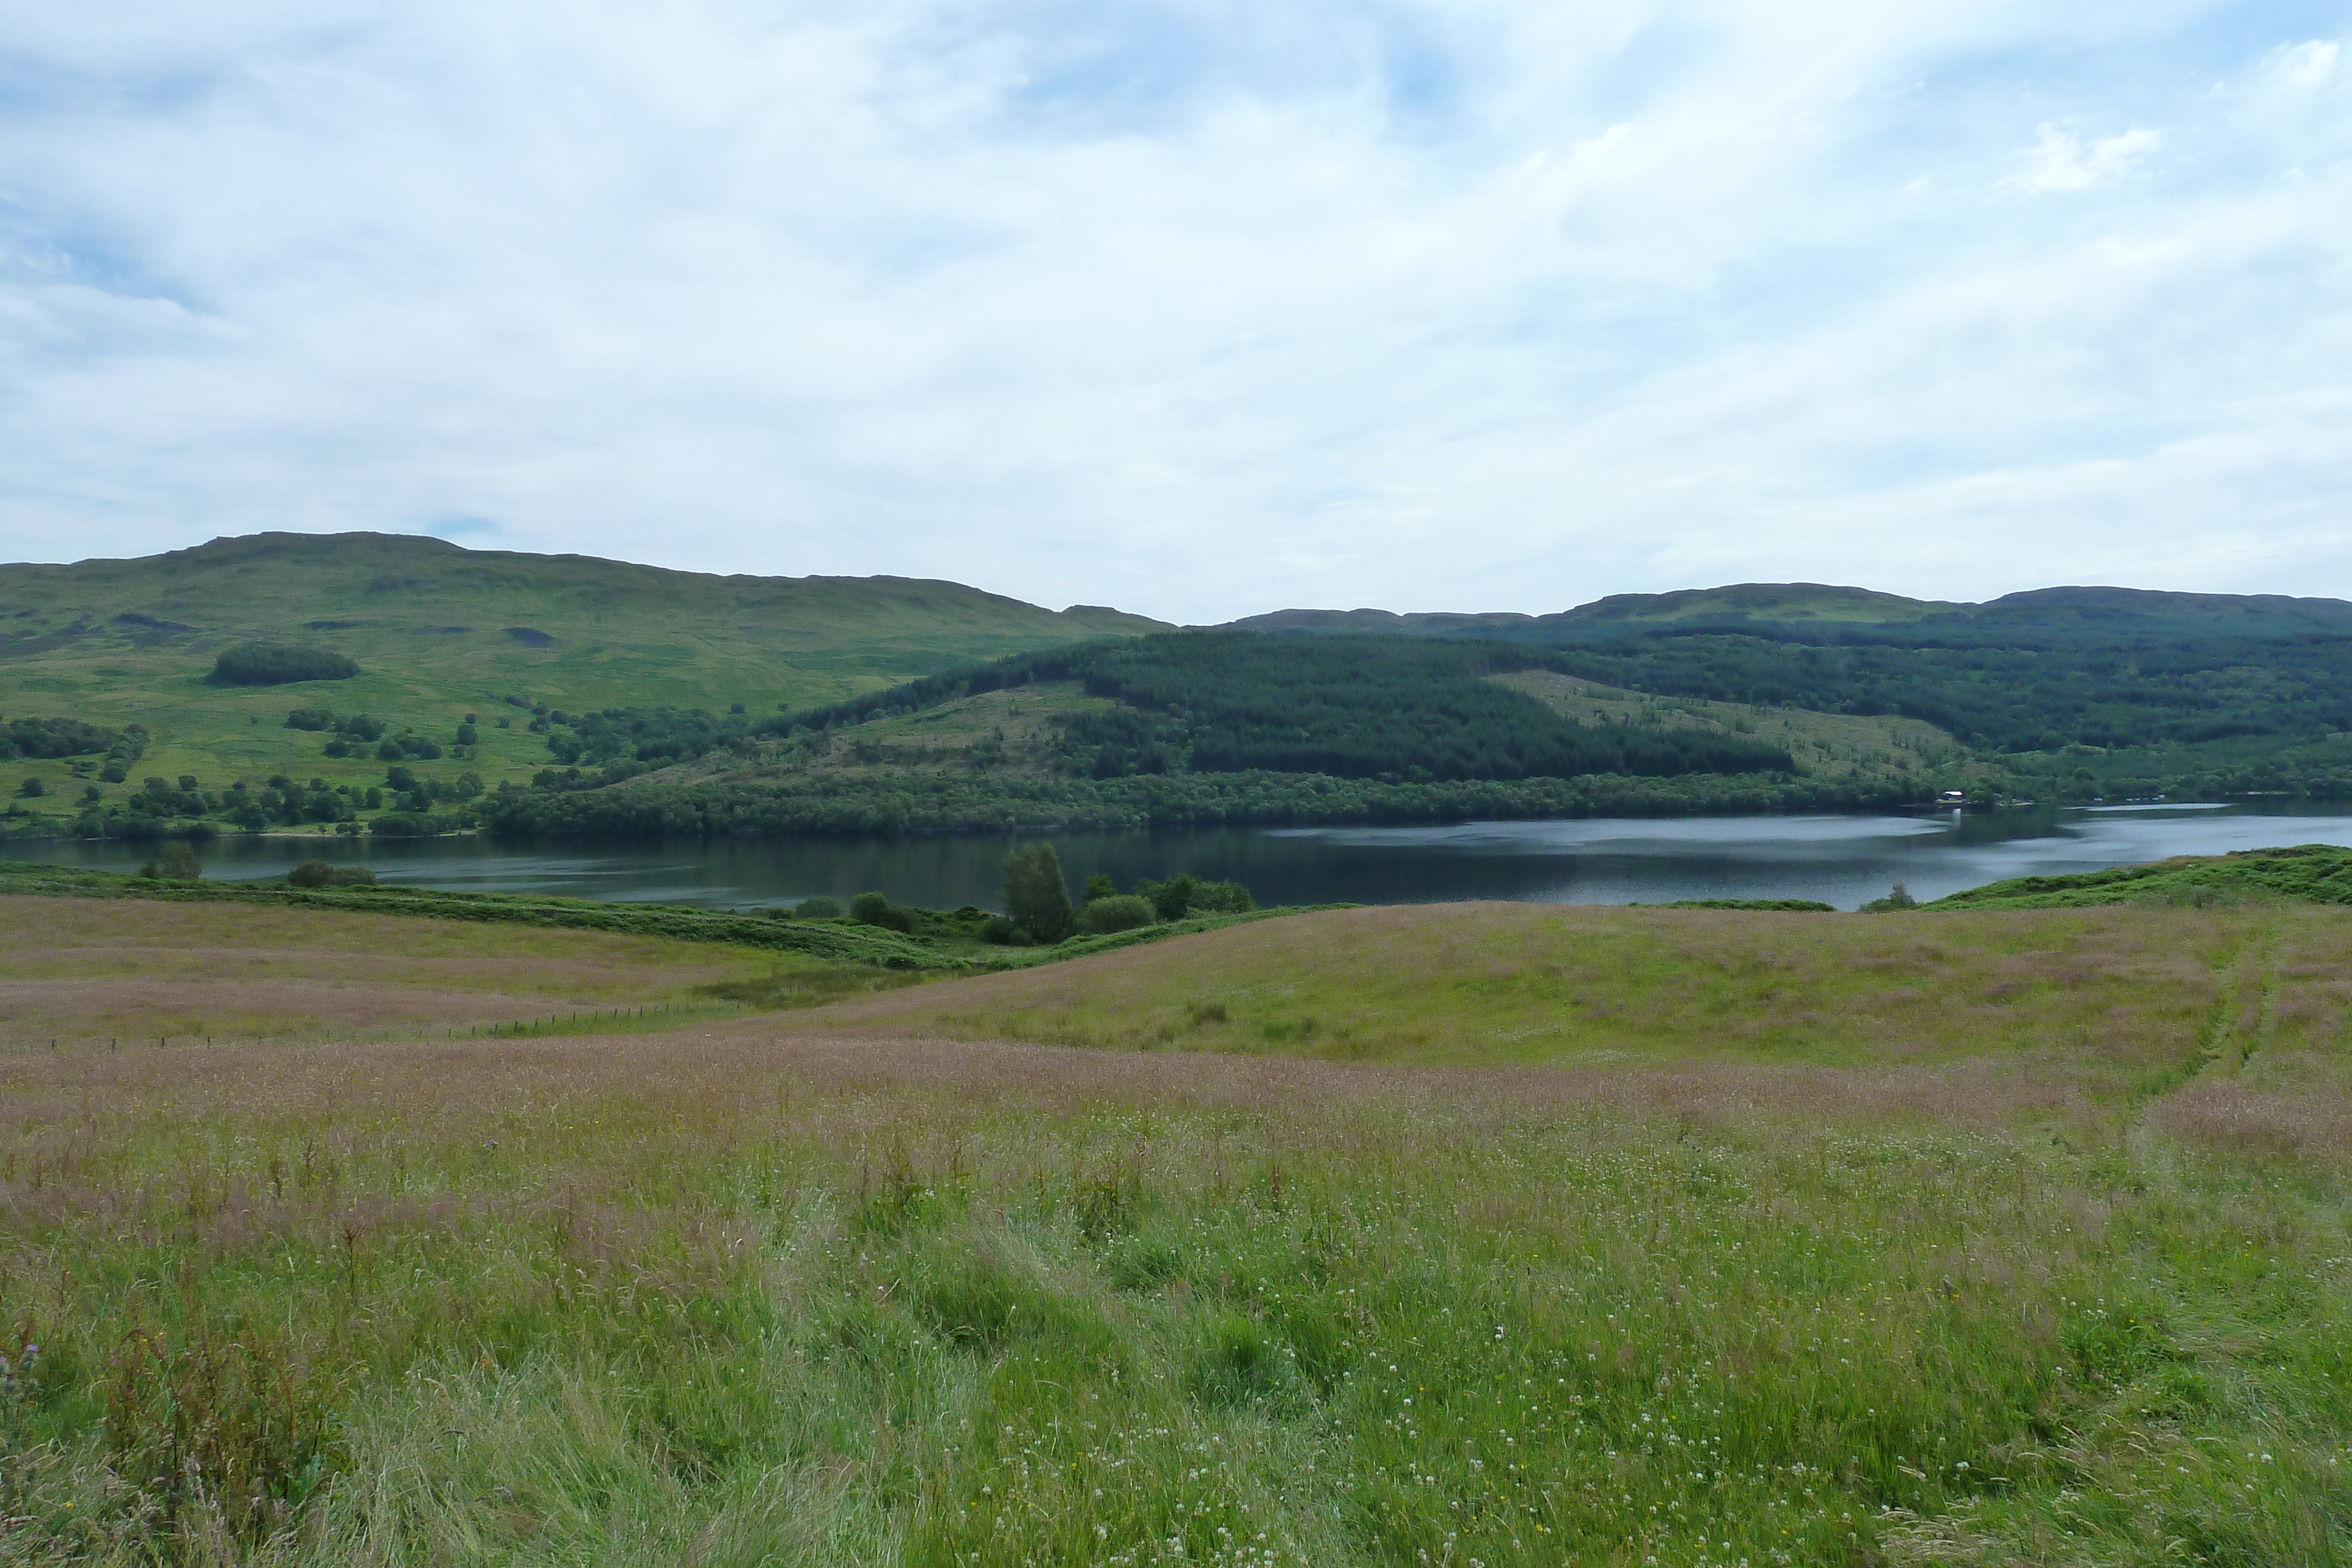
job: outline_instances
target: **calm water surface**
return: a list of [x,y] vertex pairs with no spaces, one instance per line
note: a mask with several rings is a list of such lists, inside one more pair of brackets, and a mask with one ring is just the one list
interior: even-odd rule
[[[1489,822],[1435,827],[1048,834],[1074,881],[1099,869],[1120,883],[1181,873],[1244,881],[1264,904],[1433,902],[1476,898],[1607,904],[1712,897],[1819,899],[1847,909],[1902,881],[1922,900],[2008,876],[2085,871],[2177,855],[2316,841],[2352,846],[2352,807],[2296,808],[2141,806],[1929,815],[1770,817]],[[475,838],[410,841],[338,839],[224,839],[196,847],[209,876],[272,876],[301,858],[368,862],[387,881],[426,886],[753,908],[877,888],[900,901],[934,907],[997,904],[1005,838],[943,835],[891,841],[747,840],[515,845]],[[130,870],[153,851],[116,841],[0,845],[0,856]]]

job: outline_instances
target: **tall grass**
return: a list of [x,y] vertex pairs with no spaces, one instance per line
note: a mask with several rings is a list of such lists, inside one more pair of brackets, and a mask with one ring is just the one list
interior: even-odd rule
[[[2334,1562],[2352,1555],[2343,1119],[2279,1146],[2191,1098],[2086,1098],[2067,1073],[2000,1062],[1863,1071],[1769,1065],[1447,1071],[738,1031],[635,1040],[232,1050],[0,1061],[0,1292],[10,1365],[0,1427],[0,1551],[9,1562],[1399,1564]],[[2331,1039],[2305,1031],[2308,1072],[2332,1072]]]

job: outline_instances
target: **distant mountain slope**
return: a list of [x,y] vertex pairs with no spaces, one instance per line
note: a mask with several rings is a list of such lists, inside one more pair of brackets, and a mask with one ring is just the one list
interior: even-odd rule
[[[285,728],[289,710],[310,705],[417,730],[447,749],[466,712],[481,715],[477,756],[442,758],[425,771],[470,767],[491,784],[546,765],[545,743],[501,696],[557,709],[668,706],[763,713],[833,701],[953,666],[1080,641],[1160,630],[1160,623],[1104,609],[1049,610],[953,583],[902,578],[771,578],[691,573],[587,558],[468,549],[436,538],[357,533],[322,536],[263,533],[143,559],[0,567],[0,719],[72,717],[115,728],[141,723],[151,737],[131,777],[194,775],[209,789],[244,775],[381,779],[384,766],[373,756],[347,767],[320,757],[320,735]],[[258,687],[214,685],[205,679],[220,652],[248,640],[299,645],[350,656],[362,672],[352,679]],[[77,800],[91,782],[70,781]]]
[[1306,632],[1502,636],[1548,641],[1574,640],[1648,626],[1724,626],[1746,622],[1831,633],[1882,628],[1897,636],[2001,641],[2039,632],[2124,632],[2179,634],[2294,635],[2308,632],[2352,632],[2352,602],[2336,599],[2189,593],[2106,587],[2058,587],[2016,592],[1982,603],[1921,601],[1860,588],[1806,583],[1751,583],[1651,594],[1618,594],[1551,614],[1290,609],[1238,620],[1223,629]]

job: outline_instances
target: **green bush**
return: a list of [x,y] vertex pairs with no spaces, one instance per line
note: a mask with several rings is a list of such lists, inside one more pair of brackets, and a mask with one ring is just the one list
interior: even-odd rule
[[377,880],[372,870],[363,866],[336,866],[321,860],[310,860],[299,864],[288,873],[287,882],[289,886],[302,888],[321,888],[375,885]]
[[814,895],[800,901],[791,911],[796,918],[812,920],[835,918],[845,914],[844,906],[839,900],[826,895]]
[[990,944],[1003,946],[1027,946],[1031,943],[1028,934],[1008,916],[999,915],[990,917],[981,927],[982,939]]
[[36,776],[24,779],[17,791],[18,795],[27,798],[37,798],[46,794],[47,787],[43,780]]
[[1125,894],[1096,899],[1088,904],[1079,916],[1078,928],[1083,935],[1096,936],[1137,929],[1155,923],[1156,915],[1152,905],[1143,898],[1131,894]]
[[911,931],[913,918],[907,910],[892,904],[887,896],[877,892],[858,894],[849,904],[850,916],[862,924],[903,932]]
[[1150,901],[1160,921],[1175,921],[1192,914],[1217,913],[1247,913],[1257,907],[1249,891],[1240,883],[1197,879],[1186,873],[1160,882],[1142,881],[1138,883],[1137,894]]
[[165,846],[159,859],[160,875],[166,880],[191,881],[201,879],[202,867],[193,850],[185,842],[174,841]]
[[415,837],[426,835],[429,827],[424,819],[406,813],[386,813],[376,818],[370,823],[370,831],[377,836],[389,837]]

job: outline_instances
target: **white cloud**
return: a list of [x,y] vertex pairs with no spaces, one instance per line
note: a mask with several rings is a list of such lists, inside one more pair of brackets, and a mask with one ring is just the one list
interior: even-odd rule
[[2042,126],[2038,143],[2026,156],[2024,168],[2008,183],[2016,188],[2036,193],[2084,191],[2113,183],[2130,172],[2140,161],[2163,144],[2162,133],[2147,128],[2136,128],[2085,144],[2057,127]]
[[[239,1],[195,26],[167,5],[28,8],[0,46],[0,550],[36,559],[150,550],[257,527],[424,528],[478,518],[466,542],[586,550],[709,570],[941,574],[1047,601],[1110,601],[1192,621],[1295,602],[1550,610],[1599,593],[1739,577],[1827,578],[1968,598],[2063,576],[2352,593],[2352,543],[2330,530],[2352,458],[2319,438],[2352,377],[2352,133],[2326,104],[2318,46],[2192,0],[2053,9],[2005,1],[1926,16],[1847,0],[1285,4],[684,0],[661,9]],[[2219,16],[2240,18],[2226,70],[2258,112],[2206,91]],[[2019,201],[2000,193],[2096,192],[2095,201]]]
[[2307,91],[2319,88],[2334,76],[2341,56],[2341,45],[2336,40],[2308,40],[2278,51],[2275,68],[2281,80],[2293,89]]

